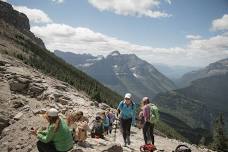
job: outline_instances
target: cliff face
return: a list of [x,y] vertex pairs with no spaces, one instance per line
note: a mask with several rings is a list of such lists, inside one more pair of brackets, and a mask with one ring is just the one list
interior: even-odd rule
[[23,33],[31,39],[33,39],[31,40],[42,48],[45,48],[45,46],[42,40],[41,39],[36,37],[30,30],[30,26],[28,17],[24,14],[13,9],[12,5],[9,4],[5,2],[1,1],[0,2],[0,22],[1,20],[10,25],[13,26],[21,32]]
[[5,22],[10,24],[17,28],[17,29],[21,30],[25,30],[29,31],[30,29],[29,20],[26,15],[17,11],[13,9],[12,5],[9,4],[5,2],[1,1],[0,2],[0,19],[4,20]]

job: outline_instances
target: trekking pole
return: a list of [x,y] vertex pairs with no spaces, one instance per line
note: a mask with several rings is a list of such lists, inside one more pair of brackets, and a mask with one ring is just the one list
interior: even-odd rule
[[116,143],[116,138],[117,130],[117,126],[118,124],[117,119],[113,122],[114,134],[114,140]]

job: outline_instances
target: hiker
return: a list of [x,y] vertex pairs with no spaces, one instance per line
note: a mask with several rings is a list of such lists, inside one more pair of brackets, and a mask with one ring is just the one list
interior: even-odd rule
[[47,129],[37,129],[31,128],[31,133],[37,137],[39,141],[37,143],[37,148],[39,152],[66,152],[71,149],[72,149],[73,145],[73,140],[70,129],[68,127],[66,123],[63,119],[58,116],[58,112],[56,109],[52,108],[46,112],[45,117],[49,123],[49,125]]
[[110,135],[112,133],[113,125],[114,122],[116,118],[115,117],[115,113],[110,109],[108,109],[107,112],[107,116],[109,119],[109,129],[108,130]]
[[101,115],[103,122],[104,130],[104,134],[107,135],[108,133],[109,127],[110,123],[109,125],[109,119],[106,112],[102,112]]
[[91,131],[91,138],[100,138],[104,139],[104,129],[102,117],[101,118],[100,114],[97,114],[94,121],[93,120],[93,125]]
[[73,135],[75,142],[81,144],[79,143],[84,143],[87,138],[87,131],[89,127],[88,126],[89,121],[87,117],[84,116],[82,111],[78,111],[80,112],[73,113],[69,115],[67,120],[68,122],[68,126],[73,129]]
[[145,143],[146,144],[148,144],[148,134],[150,135],[151,141],[154,146],[154,128],[155,122],[156,124],[159,118],[158,108],[153,104],[150,104],[149,98],[148,97],[144,97],[142,100],[144,106],[143,107],[143,114],[144,120],[143,131],[143,135]]
[[135,126],[136,105],[135,104],[132,100],[132,97],[130,93],[126,93],[123,101],[120,102],[117,109],[117,115],[119,115],[120,122],[120,126],[124,141],[124,146],[128,145],[126,144],[130,145],[130,135],[131,125],[133,125]]

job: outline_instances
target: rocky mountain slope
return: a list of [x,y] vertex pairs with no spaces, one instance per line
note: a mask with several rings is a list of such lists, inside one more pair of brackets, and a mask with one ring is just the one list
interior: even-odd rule
[[[0,12],[8,15],[1,16],[0,21],[0,49],[2,53],[10,55],[15,57],[21,60],[25,63],[35,68],[40,70],[44,73],[66,82],[70,84],[80,90],[84,91],[88,94],[94,99],[100,102],[106,101],[113,106],[116,106],[117,102],[121,99],[121,96],[111,90],[100,83],[83,72],[68,64],[56,56],[39,43],[37,41],[43,42],[29,31],[26,30],[30,27],[24,28],[23,29],[24,25],[20,28],[16,27],[17,23],[11,24],[12,23],[7,21],[10,20],[17,21],[21,14],[14,10],[13,10],[12,6],[7,3],[0,1],[0,11],[5,10],[9,11]],[[27,19],[26,23],[29,22]],[[26,16],[25,20],[28,18]]]
[[[90,121],[91,122],[94,118],[96,113],[110,107],[103,103],[98,103],[91,101],[89,97],[83,92],[79,91],[67,84],[51,77],[47,76],[19,61],[14,58],[0,54],[0,67],[1,71],[0,78],[1,94],[0,99],[1,108],[0,109],[0,127],[2,131],[0,138],[0,148],[2,151],[21,152],[37,152],[35,144],[37,140],[34,136],[30,135],[29,131],[31,127],[36,127],[47,126],[46,121],[41,117],[40,113],[51,107],[57,108],[63,116],[71,111],[83,111]],[[139,146],[143,144],[142,131],[136,128],[133,128],[132,133],[132,146],[122,148],[121,144],[123,143],[119,130],[117,131],[116,140],[114,140],[114,134],[107,136],[105,140],[88,138],[86,144],[82,146],[76,145],[74,147],[74,152],[78,151],[83,152],[111,151],[122,152],[139,151]],[[175,149],[175,147],[182,142],[157,135],[155,137],[157,148],[169,152]],[[188,144],[192,149],[194,151],[209,151],[206,149],[202,149]]]
[[228,58],[226,59],[225,59],[212,63],[206,67],[199,70],[193,71],[185,74],[179,81],[179,83],[182,87],[187,86],[188,86],[195,80],[207,77],[223,75],[227,73],[228,73]]
[[142,60],[133,54],[121,54],[117,51],[112,52],[106,57],[100,56],[96,57],[89,55],[84,54],[84,55],[70,53],[66,53],[59,51],[55,51],[56,55],[62,58],[67,62],[73,65],[82,70],[100,82],[122,95],[126,92],[130,92],[134,94],[138,101],[144,96],[148,96],[153,97],[157,94],[161,92],[166,92],[166,91],[174,89],[175,87],[174,83],[162,74],[159,71],[146,61]]
[[[166,93],[160,94],[155,97],[154,100],[161,108],[164,111],[184,121],[193,128],[198,128],[207,129],[208,134],[211,130],[212,132],[213,121],[218,117],[219,113],[223,113],[226,124],[228,123],[228,109],[227,105],[228,97],[227,93],[228,87],[228,74],[225,69],[226,67],[225,65],[220,63],[226,63],[227,60],[223,60],[213,64],[212,64],[202,71],[205,77],[192,81],[191,85],[187,87]],[[226,132],[228,132],[228,127],[225,125]],[[205,73],[206,69],[208,72]]]

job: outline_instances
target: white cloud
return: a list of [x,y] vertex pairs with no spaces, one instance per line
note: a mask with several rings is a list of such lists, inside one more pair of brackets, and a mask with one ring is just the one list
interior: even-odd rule
[[41,10],[37,9],[32,9],[25,6],[13,6],[15,10],[16,9],[18,11],[23,13],[26,14],[30,21],[30,22],[37,23],[51,23],[52,21],[48,16],[46,13]]
[[219,35],[208,39],[190,39],[189,45],[183,48],[178,47],[170,48],[155,48],[148,46],[139,45],[135,44],[102,34],[91,30],[87,28],[79,27],[73,27],[63,24],[48,24],[44,26],[34,26],[30,30],[43,39],[48,49],[52,50],[52,51],[56,49],[64,51],[70,51],[76,53],[90,53],[94,55],[105,55],[109,54],[112,50],[118,50],[122,53],[133,53],[137,55],[143,59],[151,63],[162,63],[170,65],[194,65],[201,66],[213,62],[222,58],[228,57],[228,34]]
[[[165,17],[169,17],[172,15],[156,10],[157,9],[159,5],[161,0],[88,0],[88,2],[101,11],[108,11],[113,12],[120,15],[129,16],[136,16],[140,17],[141,16],[145,16],[153,18]],[[171,5],[171,1],[169,0],[164,0],[167,2]]]
[[226,35],[218,35],[213,37],[212,37],[208,39],[192,40],[189,46],[194,49],[198,49],[211,51],[222,50],[224,49],[228,51],[228,36]]
[[186,35],[186,38],[189,39],[201,39],[201,36],[199,35]]
[[63,3],[65,1],[63,0],[51,0],[54,2],[59,3]]
[[222,18],[216,19],[212,22],[212,30],[216,30],[214,31],[221,30],[228,30],[228,14],[224,14],[224,16]]

